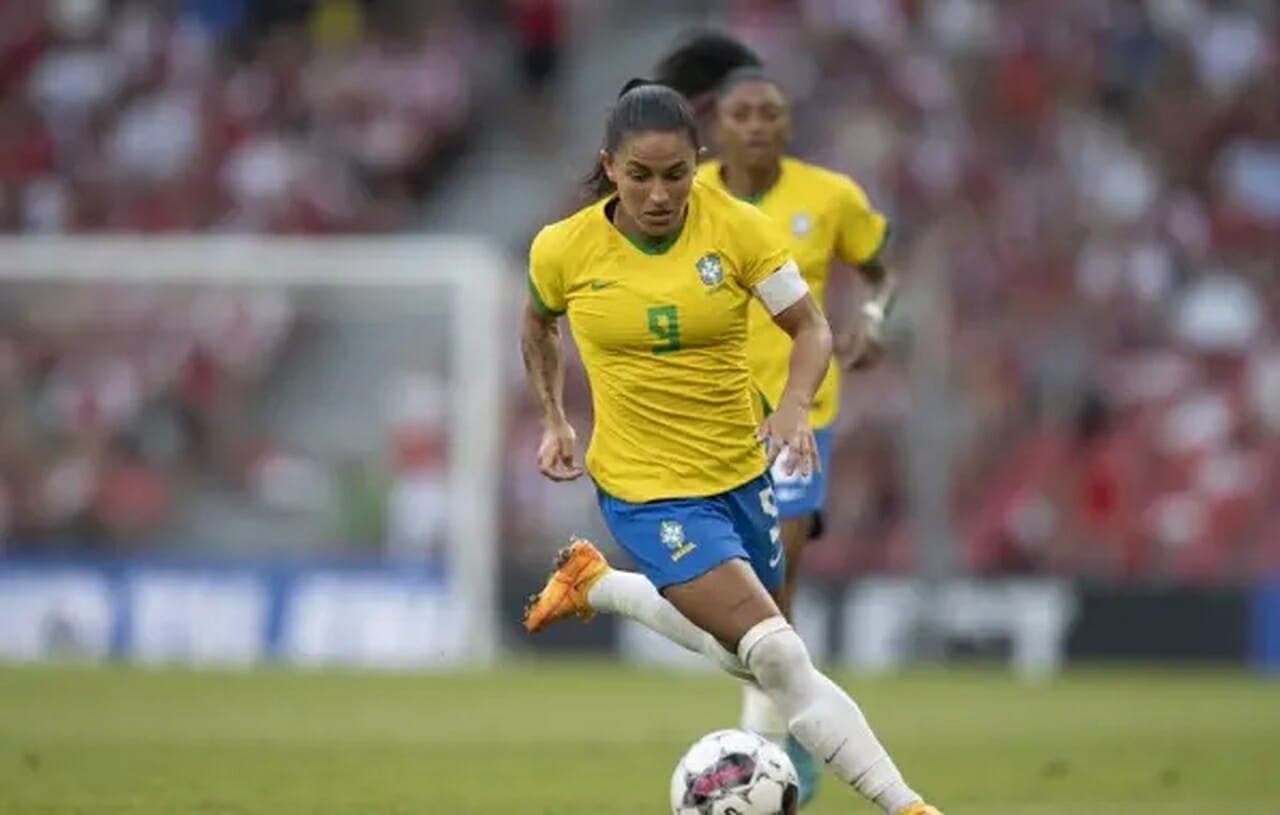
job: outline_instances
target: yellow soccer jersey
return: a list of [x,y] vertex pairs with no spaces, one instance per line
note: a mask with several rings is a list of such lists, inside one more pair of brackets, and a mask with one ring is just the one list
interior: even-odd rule
[[550,314],[566,313],[590,382],[594,412],[594,431],[585,463],[594,480],[609,494],[629,502],[718,495],[763,474],[766,465],[762,445],[756,441],[755,394],[747,359],[748,308],[754,288],[791,259],[787,238],[759,211],[710,186],[695,181],[684,226],[675,241],[659,250],[641,250],[610,222],[604,200],[541,230],[531,245],[530,286],[537,307]]
[[[876,257],[889,231],[885,217],[871,207],[863,190],[849,177],[791,158],[783,158],[781,177],[760,199],[751,202],[788,232],[792,240],[792,253],[817,303],[825,309],[825,294],[831,263],[836,258],[854,266],[865,263]],[[770,406],[777,404],[784,389],[789,371],[790,339],[758,303],[750,308],[749,360],[755,381]],[[816,395],[810,418],[814,428],[825,428],[837,418],[839,395],[838,368],[833,362]],[[725,191],[719,161],[711,161],[699,167],[699,179]]]

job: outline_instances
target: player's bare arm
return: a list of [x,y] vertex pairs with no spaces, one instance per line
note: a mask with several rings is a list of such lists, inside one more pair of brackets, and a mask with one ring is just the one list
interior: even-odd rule
[[568,481],[579,477],[584,473],[576,459],[576,434],[567,420],[563,405],[564,367],[563,342],[558,318],[541,311],[530,296],[524,308],[521,330],[521,351],[528,384],[539,406],[543,427],[543,435],[537,454],[539,470],[551,480]]
[[787,384],[778,405],[762,426],[761,437],[772,441],[770,452],[771,463],[784,446],[791,450],[791,459],[787,466],[789,472],[799,471],[806,474],[818,466],[817,448],[808,419],[814,396],[829,366],[832,352],[832,339],[828,322],[812,296],[806,292],[801,298],[773,316],[774,322],[792,338]]

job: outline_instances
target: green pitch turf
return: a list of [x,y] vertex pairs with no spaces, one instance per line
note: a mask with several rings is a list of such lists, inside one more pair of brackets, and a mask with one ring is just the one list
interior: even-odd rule
[[[74,813],[342,815],[640,815],[665,813],[668,776],[683,748],[702,733],[736,722],[737,688],[726,679],[640,672],[611,665],[552,663],[514,666],[483,675],[371,677],[339,674],[142,672],[119,669],[0,669],[0,814],[69,815]],[[1280,685],[1222,672],[1077,672],[1045,686],[1023,685],[995,673],[913,674],[903,678],[847,681],[910,779],[953,815],[1280,815]],[[874,812],[830,780],[811,815]]]

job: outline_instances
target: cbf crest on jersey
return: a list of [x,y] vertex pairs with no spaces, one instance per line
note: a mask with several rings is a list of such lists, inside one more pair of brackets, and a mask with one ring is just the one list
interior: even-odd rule
[[813,222],[811,216],[807,213],[800,212],[793,215],[791,219],[791,226],[794,238],[804,238],[809,234],[813,227]]
[[672,561],[678,561],[696,548],[694,544],[686,540],[684,527],[680,522],[672,520],[665,520],[660,523],[659,536],[662,543],[668,550]]
[[712,253],[704,256],[696,262],[696,266],[701,280],[707,287],[712,288],[719,286],[723,281],[724,275],[721,261],[718,255]]

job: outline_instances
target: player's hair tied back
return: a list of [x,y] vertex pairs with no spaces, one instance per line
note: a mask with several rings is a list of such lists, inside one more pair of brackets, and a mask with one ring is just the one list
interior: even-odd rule
[[660,84],[650,79],[639,77],[633,77],[624,84],[618,95],[618,99],[620,99],[633,89]]

